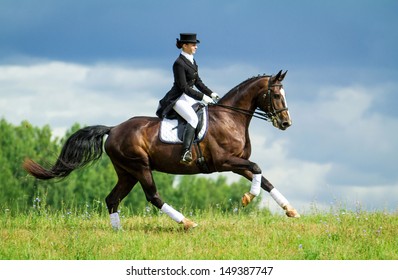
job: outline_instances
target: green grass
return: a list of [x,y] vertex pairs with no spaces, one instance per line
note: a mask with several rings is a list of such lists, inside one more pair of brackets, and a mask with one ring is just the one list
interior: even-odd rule
[[103,213],[82,211],[68,212],[32,211],[26,214],[13,213],[5,208],[0,214],[0,260],[67,260],[71,259],[84,260],[112,259],[125,260],[177,260],[241,260],[258,259],[287,260],[350,260],[354,259],[365,260],[398,260],[398,215],[379,212],[351,212],[317,213],[305,215],[298,219],[292,219],[279,215],[272,215],[266,212],[256,212],[248,214],[241,211],[226,214],[214,209],[195,213],[191,218],[199,223],[199,227],[187,232],[165,215],[152,213],[132,216],[122,217],[123,230],[116,232],[111,229],[107,215]]

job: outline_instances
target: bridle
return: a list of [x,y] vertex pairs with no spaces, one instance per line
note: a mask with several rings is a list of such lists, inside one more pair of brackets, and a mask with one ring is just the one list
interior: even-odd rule
[[[268,108],[267,112],[257,109],[254,111],[226,105],[216,103],[214,104],[208,104],[212,106],[216,106],[232,110],[246,115],[250,115],[256,118],[267,121],[271,122],[275,125],[277,123],[282,123],[278,116],[278,113],[289,110],[286,107],[276,110],[273,101],[272,88],[278,86],[282,87],[282,83],[276,83],[270,84],[269,82],[267,91],[263,95],[262,97],[265,103],[265,107]],[[239,86],[237,90],[239,91]]]

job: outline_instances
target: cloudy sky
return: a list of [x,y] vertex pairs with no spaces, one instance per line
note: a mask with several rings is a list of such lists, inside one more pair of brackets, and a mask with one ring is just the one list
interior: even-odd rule
[[[196,32],[201,42],[195,57],[199,65],[202,79],[212,89],[222,95],[247,78],[261,73],[276,74],[280,69],[289,70],[284,82],[293,123],[292,127],[283,132],[260,120],[253,120],[250,129],[253,146],[252,160],[259,164],[265,176],[302,212],[310,212],[313,207],[324,209],[342,206],[350,209],[383,210],[396,211],[398,207],[397,139],[398,129],[398,81],[398,31],[398,1],[370,1],[335,0],[331,1],[272,1],[256,0],[146,1],[124,0],[105,1],[85,0],[0,0],[0,116],[15,125],[26,119],[36,126],[51,125],[55,135],[60,135],[74,123],[115,125],[134,115],[154,115],[158,100],[169,90],[173,81],[171,66],[178,54],[174,41],[180,32]],[[276,204],[267,198],[266,202],[272,209]]]

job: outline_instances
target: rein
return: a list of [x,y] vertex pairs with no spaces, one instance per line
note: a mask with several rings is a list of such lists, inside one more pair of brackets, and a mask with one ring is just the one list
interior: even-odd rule
[[287,107],[277,110],[276,111],[272,102],[271,89],[271,87],[279,86],[283,85],[279,83],[276,84],[268,85],[268,89],[267,93],[264,93],[264,99],[266,99],[268,95],[270,107],[272,111],[271,112],[267,112],[261,111],[256,109],[255,111],[244,109],[232,106],[215,103],[214,104],[210,104],[208,105],[215,106],[216,106],[228,109],[237,112],[247,115],[249,115],[259,119],[267,121],[272,122],[277,118],[277,114],[283,111],[287,111],[288,109]]
[[271,122],[272,121],[272,117],[271,113],[267,113],[257,110],[253,111],[240,108],[226,105],[216,103],[214,104],[208,104],[211,106],[216,106],[224,108],[241,113],[247,115],[249,115],[262,120],[269,121]]

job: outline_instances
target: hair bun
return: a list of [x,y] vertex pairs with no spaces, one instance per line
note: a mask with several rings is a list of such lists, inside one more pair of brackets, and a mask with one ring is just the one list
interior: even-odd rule
[[177,38],[176,39],[176,47],[179,49],[181,49],[183,45],[183,43],[181,42],[182,41]]

